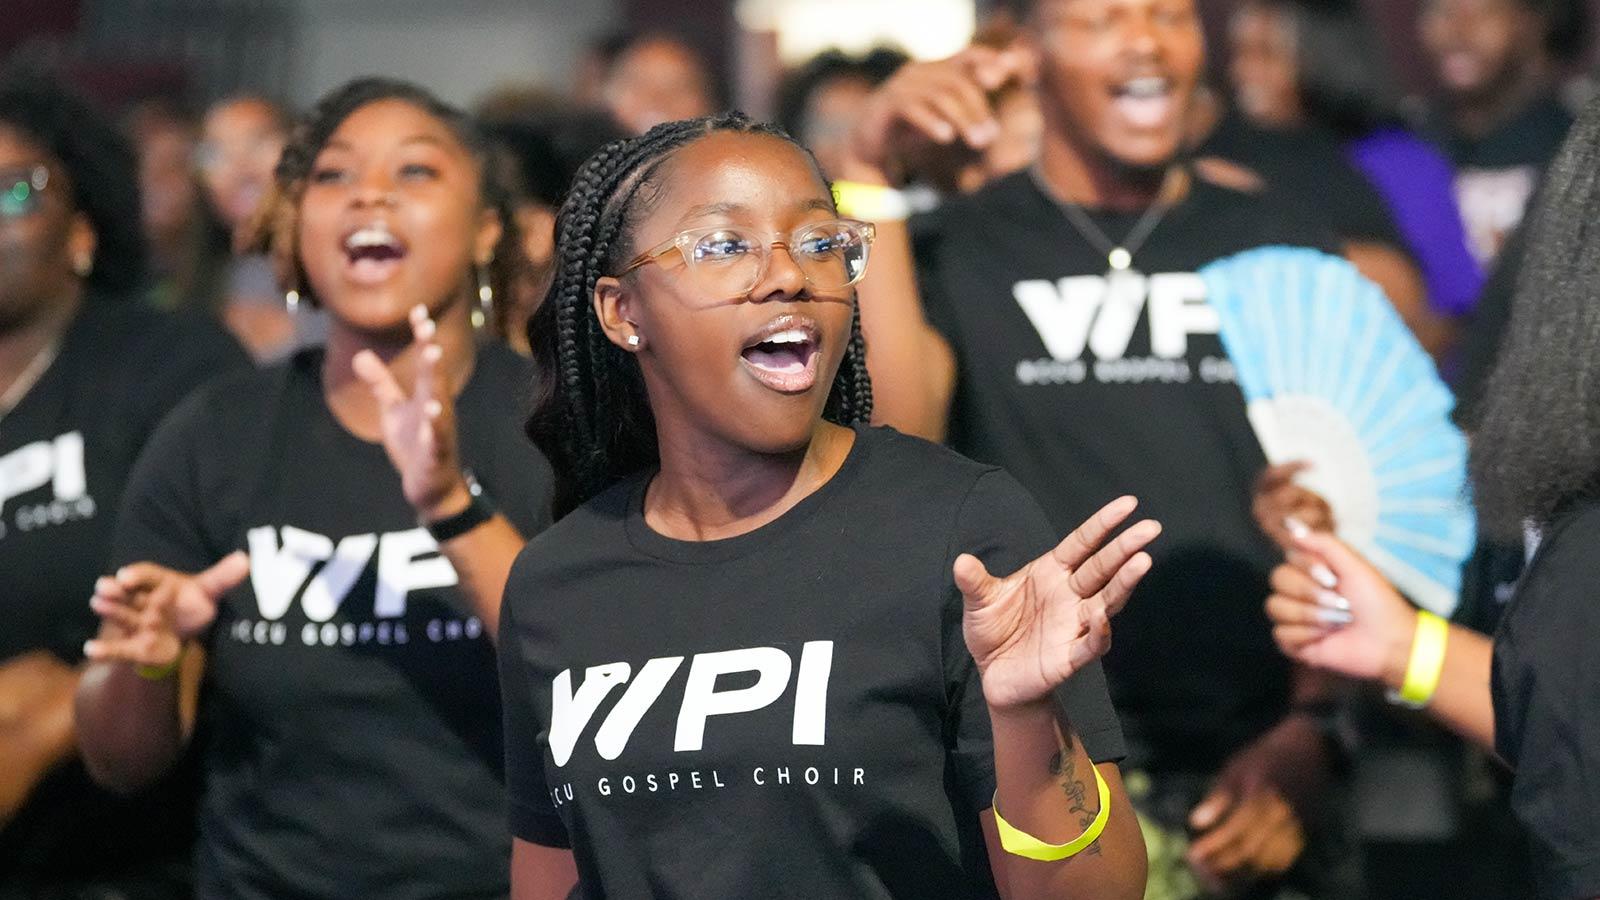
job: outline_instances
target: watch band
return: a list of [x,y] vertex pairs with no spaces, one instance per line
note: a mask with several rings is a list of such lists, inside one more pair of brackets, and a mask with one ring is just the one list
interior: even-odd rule
[[496,515],[496,509],[473,481],[469,491],[470,500],[466,508],[454,515],[437,521],[422,523],[437,544],[441,545],[483,525]]

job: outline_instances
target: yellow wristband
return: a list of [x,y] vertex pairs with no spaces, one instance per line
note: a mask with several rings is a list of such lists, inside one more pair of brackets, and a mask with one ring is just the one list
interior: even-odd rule
[[1446,652],[1449,624],[1436,614],[1419,609],[1415,634],[1403,685],[1398,694],[1398,701],[1415,708],[1425,707],[1432,699],[1439,684]]
[[182,645],[178,655],[170,663],[160,666],[139,665],[135,669],[136,674],[141,678],[152,681],[162,681],[172,677],[178,671],[185,656],[187,645]]
[[901,191],[888,186],[842,180],[833,182],[836,205],[842,215],[870,222],[904,221],[911,215],[911,204]]
[[1061,861],[1076,855],[1094,843],[1104,831],[1109,817],[1110,799],[1109,786],[1096,767],[1091,765],[1096,780],[1099,803],[1099,810],[1094,819],[1079,837],[1065,844],[1050,844],[1014,827],[1002,817],[996,804],[992,808],[1002,848],[1010,854],[1040,861]]

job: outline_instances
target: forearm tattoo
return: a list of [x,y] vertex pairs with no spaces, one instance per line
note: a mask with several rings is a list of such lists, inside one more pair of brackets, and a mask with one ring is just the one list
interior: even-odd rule
[[[1076,771],[1076,752],[1070,732],[1062,735],[1062,745],[1052,756],[1049,765],[1051,775],[1057,777],[1069,804],[1068,811],[1073,814],[1080,827],[1086,830],[1095,818],[1095,814],[1086,809],[1088,786]],[[1101,855],[1100,843],[1096,841],[1083,852],[1095,855]]]

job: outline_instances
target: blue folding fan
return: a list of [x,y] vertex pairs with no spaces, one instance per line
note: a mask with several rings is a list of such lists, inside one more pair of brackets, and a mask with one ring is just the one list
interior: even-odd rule
[[1248,405],[1249,420],[1267,459],[1275,464],[1304,459],[1312,465],[1298,480],[1327,500],[1336,516],[1340,537],[1362,553],[1416,604],[1447,617],[1458,605],[1461,567],[1475,543],[1475,522],[1466,490],[1466,439],[1448,418],[1454,401],[1426,355],[1379,288],[1342,259],[1304,248],[1266,247],[1208,264],[1200,273],[1220,320],[1220,334]]

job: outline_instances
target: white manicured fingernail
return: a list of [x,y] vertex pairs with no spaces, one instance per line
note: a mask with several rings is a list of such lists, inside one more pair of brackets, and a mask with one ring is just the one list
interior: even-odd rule
[[1349,612],[1352,606],[1348,599],[1332,591],[1326,590],[1320,590],[1315,594],[1318,605],[1327,609]]
[[1338,585],[1338,579],[1332,570],[1322,563],[1314,563],[1310,566],[1309,573],[1315,582],[1324,588],[1330,590],[1336,589]]
[[1319,622],[1326,625],[1341,626],[1350,624],[1354,622],[1354,617],[1352,613],[1344,610],[1325,608],[1318,608],[1316,612],[1316,617]]
[[1289,516],[1284,519],[1284,526],[1295,539],[1303,539],[1309,537],[1311,533],[1310,528],[1294,516]]

